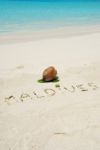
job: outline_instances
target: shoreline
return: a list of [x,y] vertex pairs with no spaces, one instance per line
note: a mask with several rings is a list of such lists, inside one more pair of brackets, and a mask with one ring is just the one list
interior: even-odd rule
[[0,35],[0,44],[16,43],[22,43],[24,42],[35,41],[49,39],[55,38],[57,39],[62,38],[66,38],[76,36],[87,35],[91,34],[100,33],[100,24],[95,24],[97,25],[81,25],[62,27],[61,28],[44,30],[23,32],[22,33],[20,32],[9,33],[8,35]]

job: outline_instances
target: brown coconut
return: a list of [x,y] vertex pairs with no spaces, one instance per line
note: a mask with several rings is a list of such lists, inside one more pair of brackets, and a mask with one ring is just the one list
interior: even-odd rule
[[47,82],[51,81],[57,78],[57,70],[52,66],[49,67],[43,71],[43,80]]

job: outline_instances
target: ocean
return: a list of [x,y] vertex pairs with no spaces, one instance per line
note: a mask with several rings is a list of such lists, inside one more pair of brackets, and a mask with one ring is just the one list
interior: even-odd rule
[[0,0],[0,35],[5,34],[17,32],[22,32],[35,31],[53,29],[62,28],[68,26],[79,25],[83,25],[100,24],[100,0]]

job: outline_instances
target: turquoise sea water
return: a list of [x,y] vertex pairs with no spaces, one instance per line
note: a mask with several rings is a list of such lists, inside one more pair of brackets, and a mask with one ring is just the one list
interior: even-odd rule
[[56,28],[74,25],[93,24],[100,24],[100,0],[0,0],[0,34],[3,34],[13,32],[23,32],[38,30],[43,30],[47,29]]

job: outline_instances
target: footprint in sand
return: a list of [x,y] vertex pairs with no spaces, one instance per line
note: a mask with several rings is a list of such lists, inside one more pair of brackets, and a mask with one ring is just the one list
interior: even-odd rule
[[23,69],[24,67],[24,65],[20,65],[16,66],[16,69]]
[[66,133],[54,133],[54,134],[45,145],[44,149],[47,150],[55,149],[59,150],[63,150],[61,149],[65,150],[68,148],[64,145],[67,145],[65,144],[67,139],[66,138]]

